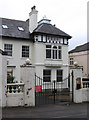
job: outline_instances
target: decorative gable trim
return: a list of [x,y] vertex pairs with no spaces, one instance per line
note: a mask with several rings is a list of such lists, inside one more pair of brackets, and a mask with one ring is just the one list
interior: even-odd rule
[[41,34],[43,35],[34,35],[34,42],[37,42],[35,41],[40,42],[46,43],[59,44],[68,45],[68,40],[69,39],[56,36],[46,35]]

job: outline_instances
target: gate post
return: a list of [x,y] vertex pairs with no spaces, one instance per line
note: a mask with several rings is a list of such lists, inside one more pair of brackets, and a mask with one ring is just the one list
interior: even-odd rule
[[0,48],[0,120],[2,119],[2,107],[6,107],[6,97],[7,83],[7,60],[5,54],[2,53],[4,53]]
[[70,76],[71,74],[70,79],[70,92],[72,92],[72,102],[79,103],[83,102],[82,101],[82,68],[78,66],[76,66],[70,69]]
[[21,79],[24,83],[25,84],[24,87],[24,105],[27,106],[35,106],[35,67],[33,65],[29,64],[24,64],[26,65],[22,65],[21,68]]
[[72,76],[72,101],[73,103],[74,95],[74,83],[73,79],[74,81],[73,71],[73,69],[71,74]]

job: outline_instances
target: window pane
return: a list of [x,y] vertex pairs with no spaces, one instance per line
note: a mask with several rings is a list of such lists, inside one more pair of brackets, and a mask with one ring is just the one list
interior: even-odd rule
[[51,48],[51,45],[46,45],[46,48]]
[[72,58],[70,58],[70,65],[73,65],[74,63],[74,59]]
[[51,70],[43,70],[43,82],[50,82],[51,80]]
[[57,77],[57,82],[62,82],[62,77]]
[[57,82],[62,82],[63,76],[63,70],[57,70]]
[[4,44],[4,51],[6,52],[8,56],[12,56],[12,44]]
[[54,45],[53,49],[57,49],[56,45],[55,47]]
[[61,49],[61,46],[58,46],[58,49]]
[[29,46],[22,46],[22,57],[29,57]]
[[53,59],[57,59],[57,50],[53,50]]
[[59,50],[58,53],[58,58],[61,59],[61,50]]
[[51,58],[51,50],[48,50],[47,48],[46,53],[46,58]]

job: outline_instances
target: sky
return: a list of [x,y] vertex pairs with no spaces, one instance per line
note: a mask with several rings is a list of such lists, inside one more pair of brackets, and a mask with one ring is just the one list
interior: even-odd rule
[[88,0],[0,0],[0,17],[5,18],[20,20],[26,21],[29,17],[29,14],[31,10],[31,6],[32,8],[35,4],[37,11],[38,9],[38,21],[39,21],[45,16],[49,19],[51,20],[51,24],[56,25],[56,27],[60,29],[65,32],[71,36],[72,36],[72,39],[69,40],[69,50],[73,49],[77,46],[83,44],[87,42],[87,4]]

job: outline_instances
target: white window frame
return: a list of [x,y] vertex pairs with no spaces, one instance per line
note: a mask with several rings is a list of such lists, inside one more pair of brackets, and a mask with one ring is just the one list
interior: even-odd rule
[[[43,69],[43,82],[51,82],[51,76],[52,72],[51,69]],[[44,71],[50,71],[50,75],[44,75]],[[50,81],[44,81],[44,77],[50,77]]]
[[[21,56],[23,58],[29,58],[30,53],[29,55],[30,52],[30,49],[29,45],[23,45],[22,44]],[[29,49],[29,51],[23,51],[23,47],[23,46],[26,47],[28,47]],[[23,52],[25,53],[28,52],[28,56],[23,56]]]
[[74,65],[74,58],[72,56],[70,59],[70,65]]
[[[4,51],[7,52],[7,56],[12,57],[13,56],[13,44],[8,44],[6,43],[4,44]],[[7,47],[5,48],[5,45],[7,45]],[[8,54],[10,51],[11,55],[10,54]],[[11,46],[11,47],[10,47]],[[11,49],[10,49],[11,48]]]
[[[46,46],[49,45],[52,47],[50,48],[46,48],[46,50],[51,50],[51,57],[49,58],[48,59],[46,54],[46,59],[59,60],[63,59],[62,58],[62,46],[60,45],[56,45],[46,44]],[[55,51],[55,54],[57,50],[57,55],[56,57],[55,55],[53,59],[53,51],[54,53]],[[59,50],[61,53],[61,57],[59,59]],[[58,49],[53,48],[56,47]],[[60,50],[59,48],[60,46]]]

